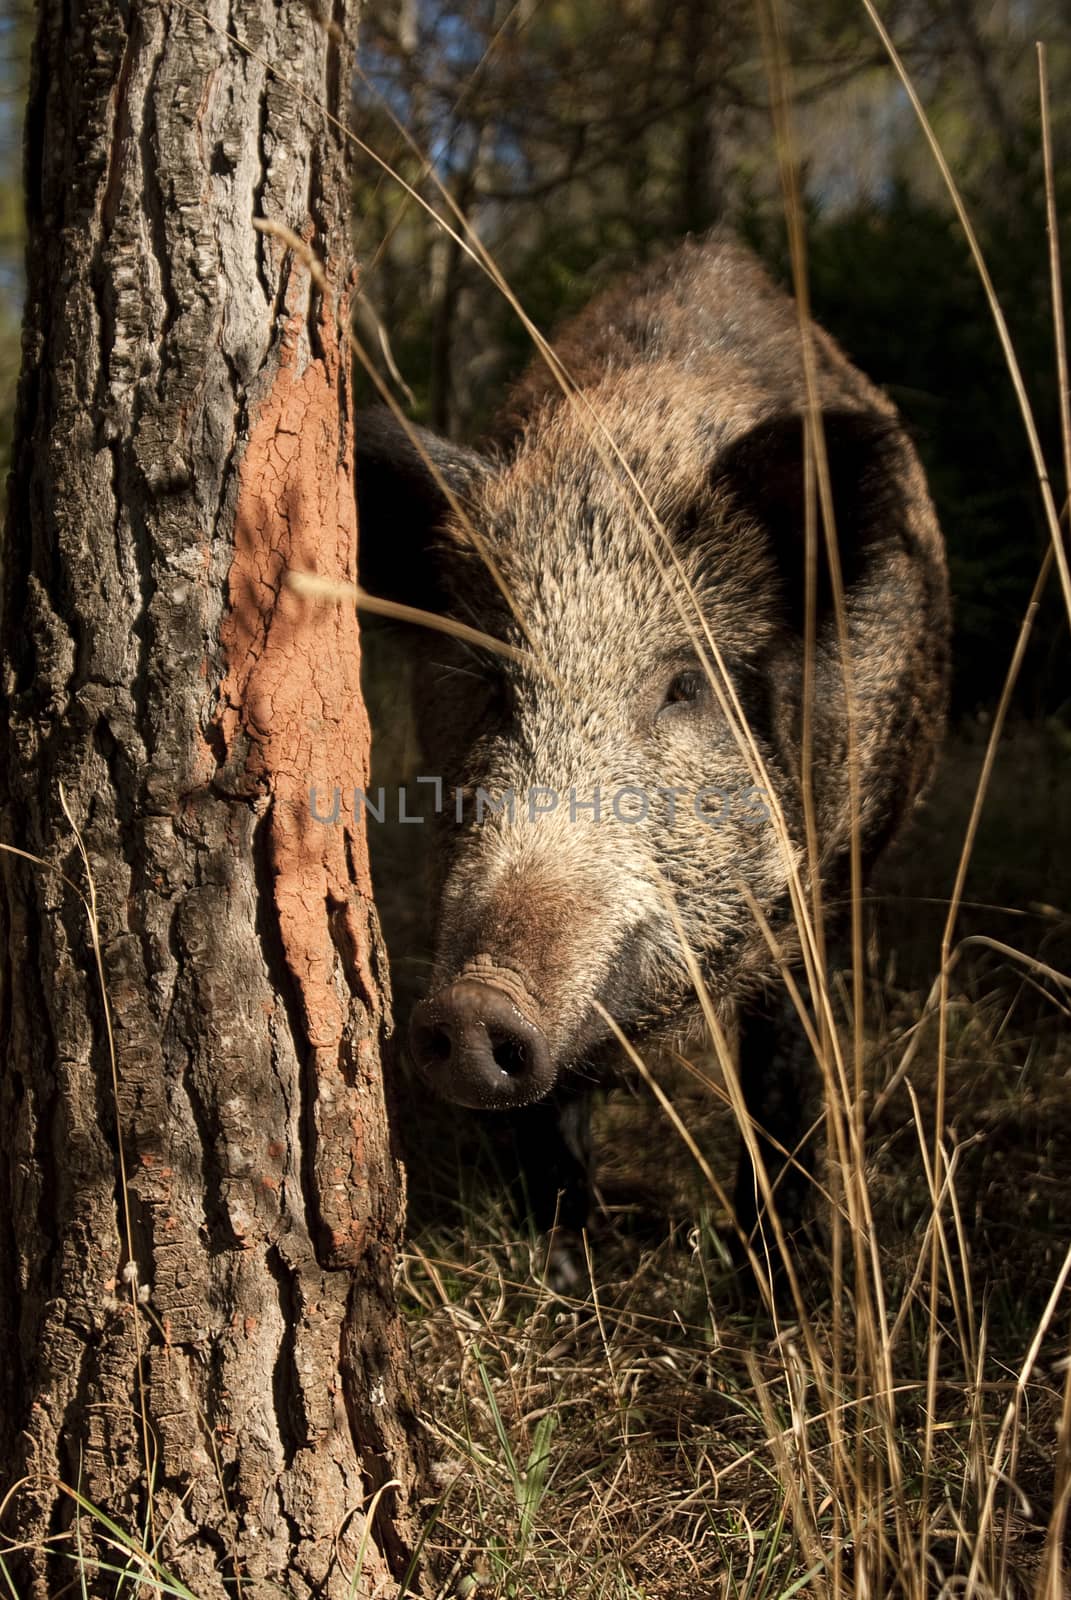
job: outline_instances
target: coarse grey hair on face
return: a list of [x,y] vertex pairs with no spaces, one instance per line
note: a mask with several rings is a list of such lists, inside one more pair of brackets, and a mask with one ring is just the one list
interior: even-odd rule
[[[497,984],[545,1039],[554,1074],[592,1061],[613,1043],[603,1007],[634,1041],[685,1040],[703,1026],[687,946],[715,1003],[728,1007],[753,993],[778,970],[755,907],[786,958],[798,947],[789,885],[803,865],[834,895],[845,890],[853,825],[868,868],[925,786],[941,729],[947,682],[948,594],[940,535],[917,456],[892,407],[819,328],[811,327],[822,430],[834,505],[842,615],[824,559],[814,586],[810,782],[819,856],[808,865],[804,854],[805,418],[811,414],[796,310],[745,251],[718,235],[683,249],[593,303],[554,346],[576,388],[571,398],[538,367],[519,383],[504,412],[494,452],[479,456],[428,438],[394,443],[383,419],[369,429],[366,516],[386,494],[424,548],[399,554],[382,579],[401,598],[431,603],[512,647],[512,654],[475,660],[467,647],[438,640],[421,686],[426,761],[467,792],[520,797],[542,788],[573,799],[533,819],[523,804],[442,828],[433,994],[461,981]],[[592,812],[593,799],[625,789],[642,791],[647,813],[635,822]],[[712,820],[699,796],[713,787],[731,799]],[[422,451],[452,487],[451,506],[435,487]],[[856,771],[857,816],[846,774],[851,749]]]

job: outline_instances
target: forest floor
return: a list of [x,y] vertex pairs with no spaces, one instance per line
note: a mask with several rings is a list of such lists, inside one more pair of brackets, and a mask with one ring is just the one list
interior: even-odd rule
[[[866,1150],[844,1173],[828,1162],[818,1176],[848,1198],[862,1224],[837,1230],[821,1198],[822,1241],[799,1257],[799,1295],[766,1308],[733,1270],[726,1247],[730,1221],[679,1130],[684,1127],[718,1183],[731,1187],[738,1139],[718,1081],[680,1068],[658,1070],[679,1126],[640,1082],[600,1096],[596,1108],[597,1208],[587,1237],[569,1244],[576,1278],[564,1292],[560,1260],[548,1271],[548,1240],[521,1226],[506,1202],[501,1158],[465,1117],[425,1106],[409,1120],[411,1237],[402,1286],[428,1405],[439,1492],[429,1536],[444,1596],[731,1597],[1066,1594],[1062,1518],[1069,1487],[1069,1294],[1054,1295],[1071,1245],[1071,1055],[1068,990],[1044,970],[1068,971],[1071,946],[1071,871],[1063,836],[1071,805],[1071,749],[1062,730],[1030,728],[1009,735],[993,781],[957,927],[943,1050],[933,994],[943,923],[985,746],[981,733],[953,740],[926,811],[875,887],[865,1026]],[[943,1084],[949,1179],[936,1209],[930,1171],[939,1083]]]

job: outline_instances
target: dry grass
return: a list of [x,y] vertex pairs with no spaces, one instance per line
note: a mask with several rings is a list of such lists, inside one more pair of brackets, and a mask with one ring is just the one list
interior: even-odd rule
[[[856,1338],[854,1281],[845,1273],[835,1304],[830,1263],[821,1250],[802,1266],[808,1328],[762,1313],[728,1264],[721,1217],[696,1167],[643,1087],[612,1092],[597,1115],[598,1177],[604,1198],[572,1291],[559,1297],[547,1283],[546,1240],[522,1236],[475,1144],[454,1169],[455,1206],[447,1208],[450,1156],[413,1202],[419,1220],[404,1271],[418,1366],[426,1379],[443,1491],[431,1540],[455,1567],[442,1592],[469,1573],[496,1595],[641,1596],[937,1593],[1034,1593],[1050,1515],[1069,1326],[1066,1304],[1049,1323],[996,1477],[995,1503],[978,1538],[1001,1423],[1066,1250],[1067,1173],[1071,1167],[1071,1056],[1009,1016],[995,994],[987,1004],[965,995],[954,1002],[948,1090],[955,1203],[937,1328],[930,1327],[927,1228],[933,1212],[922,1161],[934,1091],[932,1042],[925,1043],[870,1134],[865,1168],[890,1319],[887,1353],[896,1391],[890,1408],[875,1392]],[[734,1144],[724,1106],[681,1070],[667,1080],[676,1109],[724,1179],[731,1177]],[[919,1010],[909,997],[885,993],[884,1035],[870,1039],[869,1082],[877,1090]],[[924,1484],[926,1362],[938,1361],[931,1467]],[[882,1539],[901,1519],[916,1535],[914,1551]],[[545,1454],[544,1478],[526,1495],[523,1467]],[[917,1536],[928,1526],[928,1573],[917,1570]],[[890,1425],[899,1463],[887,1459]]]

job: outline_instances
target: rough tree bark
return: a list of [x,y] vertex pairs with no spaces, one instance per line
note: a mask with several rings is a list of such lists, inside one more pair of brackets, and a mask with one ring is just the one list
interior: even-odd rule
[[[48,1598],[76,1584],[73,1487],[134,1535],[202,1600],[226,1594],[348,1595],[375,1489],[400,1479],[379,1501],[355,1594],[392,1592],[413,1545],[416,1434],[405,1341],[391,1286],[402,1201],[378,1066],[390,1007],[361,831],[344,810],[336,826],[312,820],[308,792],[364,783],[367,748],[353,607],[301,599],[283,580],[288,567],[352,582],[356,563],[349,368],[345,340],[349,229],[344,117],[357,0],[335,0],[329,18],[301,0],[41,0],[27,135],[29,283],[5,565],[0,767],[0,838],[61,868],[65,877],[4,855],[0,911],[0,1479],[23,1484],[4,1509],[3,1535],[29,1545],[13,1562],[23,1593]],[[84,907],[85,874],[60,789],[89,854],[115,1065]],[[117,1560],[98,1522],[83,1514],[79,1530],[90,1594],[116,1592],[92,1563]],[[255,230],[254,218],[295,231],[327,267],[322,285],[281,234]]]

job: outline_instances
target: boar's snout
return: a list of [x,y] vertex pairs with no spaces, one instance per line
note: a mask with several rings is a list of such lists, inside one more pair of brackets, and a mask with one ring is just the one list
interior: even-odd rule
[[481,980],[461,978],[414,1008],[409,1028],[410,1051],[425,1081],[443,1098],[473,1109],[507,1109],[540,1100],[554,1085],[556,1071],[545,1035],[501,987]]

